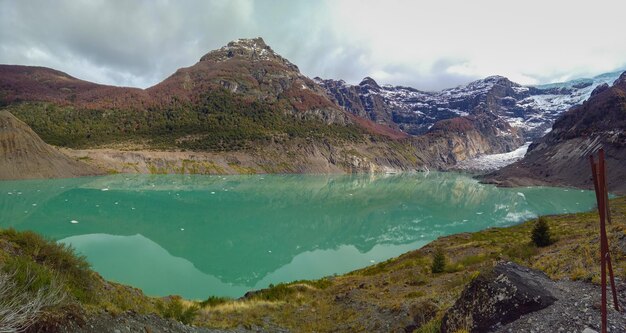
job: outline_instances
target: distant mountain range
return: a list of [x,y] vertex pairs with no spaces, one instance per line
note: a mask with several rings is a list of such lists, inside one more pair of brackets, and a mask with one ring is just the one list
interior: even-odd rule
[[593,188],[590,166],[588,157],[603,147],[606,152],[607,174],[609,190],[616,193],[626,194],[626,71],[611,86],[601,85],[595,89],[588,100],[566,112],[554,123],[552,131],[534,142],[523,159],[484,177],[485,181],[507,186],[555,184],[589,188]]
[[[358,85],[349,85],[342,81],[311,79],[300,73],[298,67],[273,51],[261,38],[237,40],[206,54],[194,65],[180,69],[160,83],[147,89],[107,86],[84,81],[52,69],[40,67],[0,65],[0,108],[10,112],[29,126],[47,143],[74,149],[65,151],[110,171],[133,172],[259,173],[272,172],[373,172],[453,168],[458,163],[481,155],[509,152],[544,134],[561,113],[586,99],[594,89],[617,77],[616,73],[563,83],[526,88],[497,75],[439,92],[425,92],[406,87],[381,86],[368,77]],[[183,155],[163,154],[157,156],[149,151],[190,152]]]
[[416,135],[425,134],[437,121],[485,112],[490,112],[502,118],[512,126],[522,131],[525,138],[529,140],[540,137],[546,132],[561,113],[586,100],[595,88],[604,84],[611,84],[621,75],[620,71],[600,75],[590,79],[578,79],[566,82],[535,86],[522,86],[502,76],[492,76],[457,87],[435,92],[422,91],[409,87],[380,85],[368,76],[357,85],[348,84],[342,80],[331,80],[315,79],[333,97],[334,101],[348,111],[365,118],[400,129],[410,134]]

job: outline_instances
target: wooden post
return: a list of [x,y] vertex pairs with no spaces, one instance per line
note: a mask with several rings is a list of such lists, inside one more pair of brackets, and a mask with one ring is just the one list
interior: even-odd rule
[[[601,193],[604,197],[605,222],[611,223],[609,202],[608,199],[608,183],[606,175],[607,171],[605,160],[605,154],[604,149],[600,149],[599,154],[599,171],[600,179],[603,189]],[[619,305],[612,266],[611,256],[610,254],[607,234],[606,233],[606,226],[605,224],[604,237],[605,241],[604,244],[605,248],[604,250],[605,262],[607,266],[611,285],[614,307],[616,311],[619,311]]]
[[591,165],[596,196],[599,215],[600,217],[600,252],[601,274],[601,333],[607,333],[607,321],[606,292],[606,259],[604,251],[605,250],[604,241],[605,243],[604,233],[605,229],[604,224],[604,196],[602,190],[602,185],[599,178],[597,166],[593,159],[593,156],[590,156]]
[[600,247],[601,279],[601,332],[607,333],[607,302],[606,287],[607,267],[610,278],[614,307],[619,312],[619,306],[613,272],[606,231],[606,222],[610,217],[610,213],[608,199],[605,158],[604,150],[600,148],[598,159],[598,164],[596,164],[592,155],[590,155],[590,161],[592,172],[594,186],[600,220]]

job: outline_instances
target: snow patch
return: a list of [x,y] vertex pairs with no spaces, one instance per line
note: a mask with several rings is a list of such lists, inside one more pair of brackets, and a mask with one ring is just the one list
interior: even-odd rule
[[457,166],[458,169],[463,170],[489,171],[496,170],[513,163],[523,158],[527,151],[530,144],[529,141],[522,146],[513,151],[499,154],[483,155],[476,158],[460,162]]

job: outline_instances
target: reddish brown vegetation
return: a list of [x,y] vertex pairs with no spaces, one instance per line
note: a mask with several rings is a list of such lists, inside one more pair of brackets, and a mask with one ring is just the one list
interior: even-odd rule
[[470,131],[477,129],[476,128],[473,122],[473,117],[469,116],[465,117],[458,117],[439,121],[433,125],[429,132],[433,133],[436,132],[449,132],[464,133]]
[[47,68],[39,67],[0,65],[0,103],[8,104],[23,101],[41,101],[52,102],[62,105],[73,105],[88,108],[125,108],[136,109],[147,103],[150,99],[146,91],[141,89],[110,86],[97,84],[77,79],[62,72]]
[[77,79],[62,72],[42,67],[0,65],[0,104],[8,104],[23,101],[41,101],[90,109],[120,109],[145,110],[151,107],[158,107],[174,103],[197,104],[206,92],[218,89],[226,89],[242,95],[251,101],[259,99],[271,102],[283,99],[289,103],[292,109],[301,112],[324,109],[342,114],[371,133],[396,139],[405,138],[406,134],[355,116],[337,107],[313,81],[299,74],[296,67],[283,59],[279,62],[270,60],[252,61],[242,58],[233,58],[226,61],[214,61],[209,58],[190,67],[180,69],[160,83],[147,89],[130,88],[101,85]]
[[409,137],[409,135],[405,133],[382,124],[378,124],[368,119],[363,118],[352,114],[349,115],[353,120],[356,123],[360,126],[368,130],[369,132],[388,137],[392,139],[397,140],[405,139]]

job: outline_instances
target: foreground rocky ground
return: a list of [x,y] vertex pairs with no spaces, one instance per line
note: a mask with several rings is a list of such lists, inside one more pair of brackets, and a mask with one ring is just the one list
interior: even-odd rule
[[[600,332],[600,300],[601,288],[593,284],[580,281],[561,280],[548,282],[544,286],[556,299],[554,303],[548,307],[522,316],[518,320],[493,330],[499,333],[522,332],[582,332],[586,329],[590,329]],[[626,314],[623,310],[619,312],[615,311],[610,303],[608,307],[608,332],[626,332]],[[618,280],[616,284],[618,291],[621,306],[626,305],[626,285],[623,280]],[[609,289],[608,298],[611,295]]]
[[[441,333],[464,331],[474,332],[582,332],[586,330],[599,330],[600,324],[600,288],[588,282],[564,280],[553,281],[542,272],[518,265],[512,262],[500,262],[489,272],[482,274],[469,284],[455,303],[446,313],[442,320]],[[618,312],[611,307],[608,318],[608,327],[611,332],[626,332],[626,312],[622,310]],[[626,303],[626,285],[618,279],[616,283],[621,304]]]

